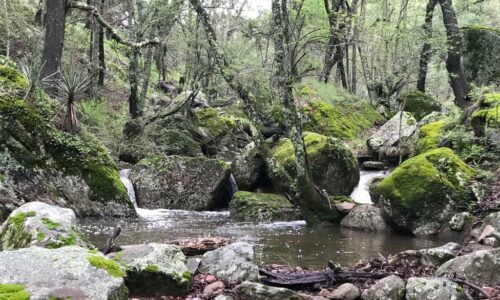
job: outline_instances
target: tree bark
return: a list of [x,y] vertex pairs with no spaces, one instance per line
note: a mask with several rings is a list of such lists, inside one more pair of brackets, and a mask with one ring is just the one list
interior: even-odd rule
[[329,3],[328,0],[324,0],[324,6],[328,16],[329,26],[329,38],[326,50],[325,52],[324,63],[322,74],[320,77],[320,81],[327,83],[330,76],[331,70],[335,64],[338,57],[336,53],[338,49],[339,42],[337,25],[338,21],[337,14],[340,8],[339,0],[331,0],[332,4]]
[[45,32],[44,45],[42,57],[43,57],[41,74],[41,78],[46,78],[50,76],[56,76],[55,74],[60,70],[63,50],[64,45],[65,27],[67,7],[67,0],[46,0]]
[[139,69],[138,65],[139,53],[139,48],[134,48],[131,52],[129,62],[129,73],[130,93],[128,101],[129,103],[129,112],[132,119],[139,118],[142,114],[142,104],[140,100],[138,92],[139,78]]
[[419,67],[419,72],[417,85],[417,89],[425,94],[425,88],[426,80],[428,65],[431,55],[431,41],[433,34],[432,22],[433,18],[434,10],[439,0],[429,0],[426,9],[425,22],[423,27],[425,32],[425,42],[422,49],[420,58]]
[[151,46],[147,48],[146,54],[144,60],[143,76],[142,85],[140,96],[142,100],[146,99],[150,81],[151,74],[151,70],[153,59],[153,47]]
[[[90,38],[89,79],[88,95],[90,99],[99,99],[99,70],[100,66],[99,59],[100,39],[101,25],[97,21],[90,13],[89,23],[91,31]],[[93,0],[92,4],[100,9],[101,4],[101,0]]]
[[462,38],[459,29],[455,12],[452,5],[452,0],[439,0],[443,16],[444,25],[446,29],[448,48],[448,55],[446,60],[446,64],[455,98],[455,102],[460,108],[464,109],[467,105],[469,101],[468,96],[468,86],[462,66]]
[[[104,85],[105,73],[106,64],[105,63],[105,59],[104,38],[104,29],[102,25],[100,25],[99,28],[99,70],[98,81],[98,85],[102,87]],[[101,3],[100,9],[101,11],[104,7],[105,0],[102,0]]]

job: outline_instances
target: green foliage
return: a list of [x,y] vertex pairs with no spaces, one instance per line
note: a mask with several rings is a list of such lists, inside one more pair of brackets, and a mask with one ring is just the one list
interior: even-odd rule
[[106,258],[100,255],[92,255],[87,258],[90,264],[95,267],[100,269],[104,269],[108,274],[109,275],[113,277],[124,277],[125,275],[125,271],[114,261]]
[[498,67],[500,64],[500,54],[497,52],[500,47],[500,30],[496,28],[475,24],[476,25],[470,25],[462,28],[464,39],[464,68],[466,72],[467,79],[476,83],[477,84],[499,84],[500,70]]
[[31,293],[27,291],[26,290],[24,286],[16,284],[0,284],[0,300],[29,300],[31,296]]
[[476,138],[471,130],[466,126],[462,125],[458,125],[452,128],[448,128],[444,134],[443,139],[447,140],[459,157],[468,163],[474,165],[478,165],[485,161],[489,161],[493,162],[498,160],[500,154],[495,148],[490,145],[490,141],[486,138]]
[[488,93],[484,94],[480,101],[481,109],[474,112],[471,117],[471,124],[475,118],[484,118],[488,127],[500,128],[500,93]]
[[400,105],[405,105],[404,110],[405,111],[411,112],[417,121],[420,121],[422,118],[435,111],[441,111],[441,105],[433,98],[419,91],[412,91],[400,95],[397,101]]
[[445,120],[439,120],[425,125],[420,128],[419,138],[417,142],[415,147],[415,151],[419,154],[423,153],[429,150],[437,148],[440,141],[441,136],[443,132],[443,129],[446,124]]
[[17,69],[10,66],[11,65],[6,65],[0,64],[0,97],[6,98],[4,97],[14,98],[15,96],[19,96],[23,94],[28,86],[28,83],[24,77],[20,73]]
[[47,229],[51,230],[55,230],[61,226],[61,224],[52,220],[48,218],[45,217],[41,219],[41,222],[45,225]]

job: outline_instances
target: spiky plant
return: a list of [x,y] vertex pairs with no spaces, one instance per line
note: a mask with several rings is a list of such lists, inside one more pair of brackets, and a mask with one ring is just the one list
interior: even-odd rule
[[19,68],[21,72],[27,81],[28,83],[28,89],[23,99],[26,100],[36,89],[40,88],[44,80],[40,77],[43,66],[38,60],[34,59],[29,61],[25,59],[19,61]]

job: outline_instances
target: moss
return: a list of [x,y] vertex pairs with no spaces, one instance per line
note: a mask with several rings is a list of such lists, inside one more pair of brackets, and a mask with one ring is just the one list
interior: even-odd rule
[[61,224],[52,220],[48,218],[45,217],[41,219],[41,222],[45,225],[47,229],[51,230],[55,230],[61,226]]
[[304,127],[306,130],[318,132],[325,135],[351,140],[357,137],[362,131],[371,127],[374,123],[383,119],[383,118],[372,106],[367,103],[360,103],[349,105],[341,103],[331,104],[325,101],[319,100],[314,100],[304,107],[304,114],[310,119],[305,122]]
[[437,210],[443,208],[442,204],[448,201],[447,196],[450,194],[455,201],[466,205],[466,201],[471,200],[466,189],[466,185],[474,175],[474,171],[469,167],[449,148],[440,148],[431,150],[407,160],[397,168],[387,177],[376,186],[375,191],[385,198],[390,200],[392,204],[405,208],[411,214],[418,214],[424,206],[436,205]]
[[210,108],[205,108],[196,111],[196,116],[200,125],[207,130],[210,135],[215,138],[221,137],[233,131],[237,126],[236,120],[229,117],[219,115],[216,109]]
[[28,212],[20,212],[13,216],[10,216],[8,219],[9,224],[11,224],[17,228],[24,226],[25,221],[30,217],[34,217],[36,214],[36,212],[32,211]]
[[4,91],[8,92],[12,96],[19,95],[27,89],[28,84],[26,80],[17,69],[13,68],[13,67],[0,64],[0,85]]
[[441,121],[432,122],[421,127],[420,129],[419,138],[416,144],[415,148],[417,153],[423,153],[429,150],[437,148],[440,141],[441,136],[443,129],[446,124],[445,120],[439,120]]
[[113,277],[123,277],[125,276],[125,272],[115,261],[111,260],[99,255],[92,255],[87,258],[90,264],[95,267],[100,269],[104,269],[108,274],[109,275]]
[[116,168],[104,165],[92,164],[88,165],[86,169],[82,173],[84,179],[91,190],[91,199],[98,201],[105,202],[113,199],[118,201],[129,202],[127,192],[123,184],[120,179]]
[[0,284],[0,300],[29,300],[31,296],[30,292],[26,291],[25,287],[21,285],[13,284]]
[[45,239],[46,235],[45,233],[41,232],[37,232],[36,237],[38,241],[43,241],[41,240]]
[[149,265],[144,269],[148,272],[151,272],[156,273],[160,271],[158,266],[154,265]]
[[417,121],[421,120],[425,116],[435,111],[441,111],[441,105],[433,98],[426,94],[419,91],[413,91],[402,94],[397,100],[398,103],[401,104],[405,103],[404,111],[411,112]]

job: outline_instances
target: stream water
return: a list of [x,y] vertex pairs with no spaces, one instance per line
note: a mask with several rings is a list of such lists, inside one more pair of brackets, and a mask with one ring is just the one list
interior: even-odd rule
[[[199,212],[176,210],[152,210],[136,208],[140,218],[132,219],[85,219],[81,221],[80,228],[96,245],[103,245],[107,236],[111,230],[119,224],[122,228],[122,232],[117,241],[121,244],[132,244],[152,242],[162,243],[175,240],[199,237],[220,236],[253,243],[258,245],[258,255],[262,263],[273,263],[297,265],[308,267],[323,267],[329,259],[343,265],[352,265],[361,259],[365,259],[380,254],[385,255],[409,249],[418,249],[439,246],[451,240],[456,241],[458,237],[452,236],[426,239],[397,234],[371,233],[349,230],[336,225],[308,228],[304,221],[259,224],[244,222],[238,222],[232,219],[227,211],[215,212]],[[362,172],[359,186],[354,192],[356,201],[369,203],[368,187],[373,178],[384,175],[379,172]],[[124,170],[120,173],[123,183],[127,188],[132,201],[135,206],[135,195],[132,184],[128,178],[128,171]]]

